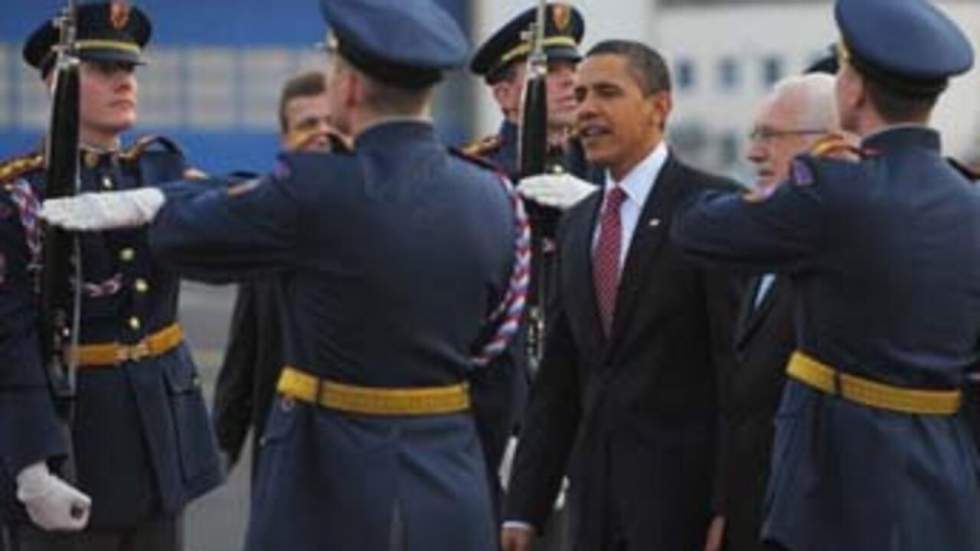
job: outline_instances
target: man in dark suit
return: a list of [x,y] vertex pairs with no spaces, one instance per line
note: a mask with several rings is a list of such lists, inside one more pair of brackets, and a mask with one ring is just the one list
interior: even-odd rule
[[776,419],[773,464],[766,504],[763,538],[793,551],[902,551],[980,549],[980,484],[976,444],[961,409],[966,374],[980,360],[980,198],[974,185],[942,157],[940,133],[928,127],[933,109],[950,77],[969,71],[975,58],[965,33],[933,3],[925,0],[837,0],[834,13],[842,36],[835,94],[842,127],[862,136],[860,154],[844,159],[811,154],[794,159],[789,180],[766,198],[707,192],[680,212],[672,230],[676,243],[702,262],[783,273],[793,283],[797,345],[786,370],[788,377]]
[[[759,537],[766,483],[768,479],[773,433],[772,425],[785,379],[784,369],[796,343],[792,323],[793,307],[790,285],[786,279],[768,273],[751,278],[742,302],[735,334],[735,348],[740,364],[731,377],[728,410],[731,429],[726,445],[725,501],[715,521],[719,535],[724,534],[724,550],[729,551],[757,551],[764,548]],[[834,79],[825,73],[790,77],[778,83],[762,104],[755,118],[747,157],[756,167],[758,177],[754,187],[756,193],[768,194],[787,178],[792,157],[810,150],[823,135],[837,131],[836,110],[834,104]]]
[[735,283],[685,261],[667,239],[670,218],[678,203],[700,189],[733,189],[732,182],[691,169],[673,158],[662,138],[671,103],[669,72],[661,55],[635,41],[606,41],[594,47],[581,64],[576,89],[578,127],[589,161],[606,168],[605,188],[568,210],[559,231],[558,289],[540,373],[536,379],[515,460],[502,534],[505,551],[527,550],[544,524],[565,472],[571,480],[568,502],[574,550],[687,550],[703,548],[712,511],[719,433],[719,383],[733,362],[732,337],[737,299]]

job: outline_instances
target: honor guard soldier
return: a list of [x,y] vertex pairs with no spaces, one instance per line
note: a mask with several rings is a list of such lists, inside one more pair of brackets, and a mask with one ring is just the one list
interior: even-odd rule
[[932,110],[950,77],[969,71],[975,58],[964,32],[931,2],[923,0],[837,0],[834,10],[840,34],[836,97],[842,126],[863,138],[859,149],[823,157],[824,144],[793,162],[788,182],[768,195],[705,194],[680,215],[672,234],[685,250],[704,261],[786,274],[795,289],[797,349],[787,366],[788,379],[776,420],[776,437],[763,537],[791,551],[830,550],[834,551],[956,549],[980,549],[980,494],[977,449],[960,407],[966,372],[980,360],[980,198],[973,185],[941,156],[940,134],[927,126]]
[[[538,8],[532,8],[523,12],[497,31],[479,47],[470,64],[470,70],[476,75],[481,76],[489,87],[504,117],[497,134],[476,141],[463,148],[466,152],[486,159],[498,165],[515,182],[519,179],[518,150],[523,93],[526,76],[526,62],[532,48],[532,28]],[[557,171],[585,174],[587,167],[581,147],[573,137],[574,116],[577,103],[573,92],[575,69],[581,57],[578,47],[584,34],[584,20],[577,9],[565,3],[549,3],[546,7],[543,47],[548,59],[547,96],[550,172]]]
[[[537,7],[522,12],[499,29],[479,47],[470,64],[470,70],[487,84],[504,118],[497,134],[476,141],[464,147],[464,151],[492,162],[516,183],[520,177],[518,145],[527,72],[527,60],[532,51],[533,27],[537,13]],[[582,57],[578,49],[585,31],[582,14],[570,4],[558,2],[546,4],[543,46],[549,64],[546,78],[548,151],[546,172],[560,174],[568,172],[584,175],[588,168],[581,145],[573,135],[576,103],[573,87],[576,66]],[[509,361],[503,358],[499,369],[478,374],[472,385],[477,425],[487,461],[487,475],[497,504],[502,490],[499,472],[507,443],[522,414],[527,398],[530,376],[527,359],[519,347],[514,349],[517,355]],[[595,186],[575,181],[559,190],[572,195],[567,201],[573,203],[594,190]],[[548,243],[541,253],[546,262],[553,263],[553,228],[548,231]],[[532,280],[531,302],[535,300],[537,289],[536,274]]]
[[[38,210],[47,190],[41,153],[6,162],[0,169],[0,390],[0,478],[14,541],[19,551],[48,550],[181,550],[181,512],[189,501],[221,483],[218,457],[196,370],[177,321],[178,278],[153,256],[143,228],[79,235],[81,282],[77,348],[64,351],[78,359],[77,388],[69,442],[61,435],[41,360],[36,286],[43,256]],[[123,150],[118,137],[135,123],[137,98],[135,67],[143,63],[141,52],[151,34],[151,22],[141,10],[121,3],[84,4],[77,9],[77,50],[80,61],[80,177],[82,189],[88,192],[142,188],[185,177],[189,167],[174,143],[162,138],[146,138]],[[50,81],[59,33],[51,22],[44,23],[30,36],[23,50],[25,61]],[[59,478],[59,469],[70,449],[73,453],[77,494]],[[68,533],[85,527],[84,497],[91,498],[91,513],[84,531]],[[67,514],[70,507],[78,508],[82,515]]]
[[497,548],[491,505],[465,379],[505,347],[521,316],[528,271],[528,230],[517,197],[491,168],[454,154],[437,140],[429,114],[434,86],[444,71],[462,66],[467,56],[466,40],[453,18],[430,0],[321,0],[321,10],[332,32],[328,40],[327,87],[332,123],[354,141],[352,153],[285,153],[275,175],[213,191],[191,182],[157,190],[88,195],[45,203],[45,215],[52,223],[91,229],[146,223],[157,213],[150,231],[153,249],[186,274],[215,283],[271,274],[281,278],[285,307],[286,363],[278,384],[279,396],[267,420],[255,485],[246,550],[337,550],[490,551]]

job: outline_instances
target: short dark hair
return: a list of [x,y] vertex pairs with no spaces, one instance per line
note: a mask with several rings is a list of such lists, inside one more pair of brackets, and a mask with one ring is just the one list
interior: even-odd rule
[[288,131],[288,122],[286,112],[287,104],[294,98],[320,95],[326,91],[326,86],[325,77],[323,73],[316,71],[311,71],[296,76],[288,80],[283,87],[280,97],[278,112],[281,132],[284,134]]
[[592,47],[585,56],[589,57],[600,55],[616,55],[624,57],[627,61],[628,68],[634,80],[646,97],[661,92],[671,90],[671,81],[669,69],[663,57],[656,51],[643,43],[627,40],[605,40]]
[[500,82],[507,81],[511,81],[516,77],[518,65],[526,63],[526,57],[520,57],[501,67],[490,72],[485,77],[486,84],[492,86]]
[[898,92],[868,77],[862,77],[869,97],[879,114],[886,123],[895,124],[906,122],[920,122],[926,120],[937,102],[938,95],[914,96]]

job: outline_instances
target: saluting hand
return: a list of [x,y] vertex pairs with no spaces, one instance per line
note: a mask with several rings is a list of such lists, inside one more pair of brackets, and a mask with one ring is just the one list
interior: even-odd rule
[[40,217],[50,224],[71,231],[94,231],[137,227],[150,223],[165,202],[165,195],[157,188],[143,188],[134,190],[94,193],[85,193],[72,197],[45,200],[39,213]]
[[516,189],[525,198],[536,202],[544,206],[567,210],[592,193],[598,190],[597,186],[566,173],[559,174],[545,174],[523,178]]

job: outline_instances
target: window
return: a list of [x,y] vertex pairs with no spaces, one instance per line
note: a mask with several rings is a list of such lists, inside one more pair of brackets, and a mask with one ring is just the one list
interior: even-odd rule
[[675,77],[677,89],[681,91],[688,91],[694,88],[696,84],[696,74],[694,62],[688,59],[682,59],[677,62],[675,69]]
[[779,57],[774,55],[764,58],[762,66],[762,84],[765,89],[769,89],[783,77],[784,69],[784,65],[783,60]]
[[295,52],[282,48],[265,48],[263,49],[243,49],[238,54],[243,57],[243,84],[240,90],[242,97],[242,125],[250,129],[261,130],[269,130],[278,129],[277,117],[278,101],[282,85],[295,74],[297,62]]
[[739,66],[735,58],[731,57],[724,57],[718,63],[718,80],[720,88],[727,91],[733,90],[738,87],[740,79]]
[[184,83],[182,76],[182,63],[181,52],[176,49],[160,49],[147,52],[148,64],[144,67],[137,69],[140,102],[139,113],[139,125],[158,127],[176,127],[181,125],[183,112],[182,105],[182,90]]
[[40,131],[45,131],[49,116],[50,102],[43,83],[37,70],[18,60],[13,90],[15,106],[15,111],[19,116],[16,126],[21,130]]
[[236,79],[235,50],[223,48],[203,48],[190,51],[186,59],[188,80],[185,84],[189,87],[188,100],[188,123],[192,128],[210,130],[228,129],[236,124],[236,110],[238,85]]
[[10,55],[13,50],[8,44],[0,44],[0,129],[6,128],[12,126],[13,122],[11,114],[13,102],[13,92],[14,86],[9,77],[11,73],[10,59],[14,56]]
[[737,163],[739,159],[739,147],[740,145],[738,135],[733,131],[727,131],[720,136],[719,143],[719,162],[721,167],[728,167]]

